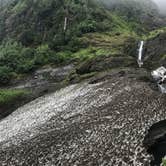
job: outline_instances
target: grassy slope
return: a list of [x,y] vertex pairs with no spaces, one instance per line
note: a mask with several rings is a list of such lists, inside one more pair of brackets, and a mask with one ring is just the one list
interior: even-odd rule
[[19,100],[23,97],[24,97],[29,94],[27,91],[21,90],[0,90],[0,106],[1,106],[14,102],[15,100]]
[[[6,83],[11,77],[30,72],[41,66],[49,64],[58,65],[61,63],[68,63],[72,60],[76,60],[77,62],[96,57],[105,55],[108,56],[115,56],[122,55],[129,56],[129,52],[125,51],[126,45],[130,39],[139,40],[139,34],[144,32],[145,29],[139,21],[139,18],[136,18],[137,8],[132,10],[133,13],[129,13],[130,5],[122,4],[115,10],[103,6],[98,4],[92,0],[91,1],[79,0],[81,1],[71,0],[66,1],[64,0],[35,0],[37,1],[29,0],[18,0],[2,10],[0,20],[0,38],[5,41],[1,47],[0,60],[0,71],[6,71],[1,78],[5,78],[5,81],[0,79],[0,82],[4,81]],[[67,16],[69,21],[68,22],[67,30],[64,34],[63,30],[64,17]],[[139,10],[138,11],[141,12],[141,7],[144,14],[151,13],[151,9],[145,12],[143,7],[138,6]],[[6,42],[6,38],[7,36],[16,42]],[[149,35],[144,37],[146,39],[151,36],[153,36],[158,32],[153,32]],[[16,41],[22,43],[17,45]],[[126,15],[121,15],[125,13]]]

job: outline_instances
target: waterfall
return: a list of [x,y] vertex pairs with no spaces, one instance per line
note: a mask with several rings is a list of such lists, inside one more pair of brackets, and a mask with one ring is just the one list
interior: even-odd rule
[[138,60],[137,60],[139,67],[142,67],[143,63],[142,58],[143,51],[144,41],[141,41],[140,44],[138,55]]

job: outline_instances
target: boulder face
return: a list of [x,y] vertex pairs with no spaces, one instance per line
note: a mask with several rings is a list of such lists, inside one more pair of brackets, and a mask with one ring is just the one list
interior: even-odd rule
[[144,140],[144,144],[147,149],[148,149],[148,152],[154,156],[154,160],[151,163],[152,166],[155,165],[159,166],[162,160],[165,156],[166,152],[166,147],[165,149],[166,143],[166,120],[162,120],[164,121],[161,121],[157,123],[152,125],[152,126],[149,130],[147,135],[146,136]]
[[144,139],[146,130],[153,124],[164,119],[166,115],[165,108],[166,104],[165,97],[150,88],[149,83],[141,81],[138,76],[143,73],[142,71],[130,69],[124,70],[117,70],[110,72],[93,80],[82,83],[69,86],[54,93],[41,97],[26,105],[20,108],[6,118],[0,121],[0,164],[10,166],[15,165],[19,166],[42,165],[99,165],[112,165],[116,166],[123,165],[149,165],[151,157],[148,154],[142,143]]

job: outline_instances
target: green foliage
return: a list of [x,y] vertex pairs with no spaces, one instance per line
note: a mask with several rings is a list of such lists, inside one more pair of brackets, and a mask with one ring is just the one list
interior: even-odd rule
[[20,53],[22,49],[22,48],[21,44],[18,43],[12,40],[8,40],[7,42],[2,44],[0,47],[0,63],[2,67],[4,65],[14,70],[15,68],[16,70],[17,65],[19,62]]
[[73,54],[72,55],[73,59],[77,59],[81,61],[89,59],[100,56],[116,56],[118,54],[117,50],[109,48],[93,47],[87,47],[89,48],[84,48],[79,50]]
[[[28,73],[43,65],[50,64],[58,64],[74,60],[82,61],[82,60],[104,55],[108,56],[112,56],[128,54],[134,54],[133,50],[129,52],[132,42],[128,42],[128,36],[133,36],[134,40],[140,33],[144,32],[144,28],[137,17],[145,7],[136,6],[136,9],[132,9],[133,7],[129,6],[129,11],[125,4],[123,4],[114,9],[110,6],[104,7],[102,0],[21,0],[14,1],[12,3],[4,7],[0,12],[0,38],[2,42],[0,46],[0,84],[5,84],[9,82],[13,75]],[[67,16],[67,26],[64,32],[64,21]],[[12,38],[13,40],[9,39],[8,37]],[[126,48],[127,52],[124,51]],[[113,2],[114,0],[109,0]],[[110,2],[106,0],[106,2]]]
[[[51,49],[48,45],[49,44],[43,44],[35,48],[26,47],[19,43],[13,40],[8,40],[7,42],[3,42],[3,43],[0,47],[0,84],[8,84],[12,77],[18,74],[28,73],[32,71],[38,67],[48,64],[59,64],[69,60],[72,59],[71,55],[73,54],[69,51],[65,51],[57,53]],[[75,43],[71,44],[71,46]]]
[[5,42],[1,45],[0,46],[0,67],[0,84],[7,84],[10,80],[12,76],[15,73],[23,73],[30,72],[34,67],[34,61],[33,59],[34,53],[33,49],[24,47],[19,43],[15,41],[11,40],[7,40],[9,41]]
[[[139,25],[140,22],[135,21],[135,19],[125,19],[124,16],[129,18],[133,18],[132,14],[128,16],[128,15],[121,11],[121,7],[117,9],[124,14],[122,15],[113,10],[114,9],[109,10],[101,4],[99,5],[97,0],[67,0],[34,0],[18,0],[11,4],[0,12],[1,17],[0,20],[0,37],[4,40],[7,36],[13,38],[17,41],[21,42],[24,46],[41,45],[42,43],[46,43],[56,50],[62,50],[64,45],[68,45],[69,42],[73,40],[73,37],[79,37],[84,34],[94,32],[113,31],[117,31],[121,32],[126,31],[141,31],[144,27]],[[66,33],[63,29],[65,17],[68,17]],[[9,29],[11,30],[6,33],[5,34],[5,29]],[[6,20],[10,23],[6,25]]]
[[0,68],[0,84],[4,84],[4,85],[8,83],[10,80],[12,73],[11,75],[11,71],[10,68],[6,67],[7,66],[3,66],[1,67]]
[[165,166],[166,166],[166,159],[164,157],[162,160],[162,164],[160,165]]
[[80,23],[78,26],[78,28],[81,33],[85,33],[96,32],[97,30],[97,25],[96,21],[90,20],[85,20],[85,21]]
[[0,90],[0,105],[3,105],[8,104],[12,102],[17,99],[21,99],[20,98],[25,96],[29,94],[27,91],[23,90]]
[[35,35],[32,31],[28,30],[25,30],[21,33],[20,34],[18,38],[18,41],[22,42],[22,44],[26,46],[31,45],[31,43],[34,43],[35,39]]
[[30,72],[28,71],[32,70],[34,62],[33,61],[33,56],[34,52],[33,49],[29,48],[27,48],[23,47],[20,43],[17,42],[12,40],[8,40],[8,41],[3,43],[0,47],[0,65],[4,68],[5,68],[9,69],[5,71],[11,71],[17,73],[21,73]]
[[41,45],[36,48],[35,55],[35,64],[39,65],[43,65],[48,63],[50,58],[52,54],[52,52],[48,45],[46,43],[45,45]]
[[52,63],[56,64],[60,64],[61,63],[66,62],[72,59],[72,52],[68,51],[60,51],[62,52],[58,52],[56,55],[55,53],[53,58],[52,56],[53,60],[52,58]]
[[166,32],[166,27],[161,27],[163,28],[159,28],[155,30],[151,31],[148,33],[142,36],[144,37],[141,37],[145,40],[149,40],[156,37],[161,34]]

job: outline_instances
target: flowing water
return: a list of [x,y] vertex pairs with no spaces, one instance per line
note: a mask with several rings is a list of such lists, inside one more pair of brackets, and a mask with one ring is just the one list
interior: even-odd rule
[[142,59],[143,51],[144,41],[141,41],[140,44],[138,55],[138,60],[137,60],[139,67],[142,67],[143,63]]
[[164,85],[162,85],[158,84],[159,89],[161,92],[161,93],[165,94],[166,92],[166,87],[165,89]]

